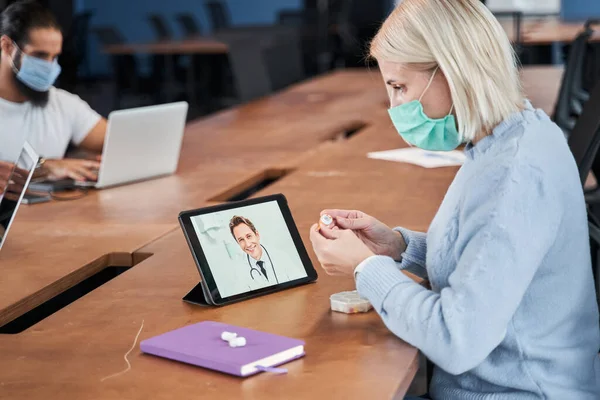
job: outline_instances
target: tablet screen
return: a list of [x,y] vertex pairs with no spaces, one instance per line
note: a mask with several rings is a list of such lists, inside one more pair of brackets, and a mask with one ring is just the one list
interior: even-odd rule
[[243,293],[274,286],[307,277],[307,273],[281,210],[277,200],[191,216],[190,220],[221,298],[225,298]]

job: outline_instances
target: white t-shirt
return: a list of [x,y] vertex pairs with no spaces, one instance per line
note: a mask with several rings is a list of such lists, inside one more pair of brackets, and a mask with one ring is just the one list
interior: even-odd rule
[[16,160],[26,139],[40,156],[50,159],[62,159],[70,142],[76,145],[80,144],[101,118],[99,114],[91,109],[89,105],[78,96],[53,87],[49,93],[49,101],[45,107],[33,106],[30,102],[20,103],[14,103],[0,98],[0,160]]

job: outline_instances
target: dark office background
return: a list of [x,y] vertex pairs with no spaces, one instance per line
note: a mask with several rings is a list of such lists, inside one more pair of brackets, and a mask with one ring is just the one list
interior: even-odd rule
[[[277,49],[280,53],[270,58],[283,61],[288,65],[266,65],[266,87],[247,95],[240,92],[241,79],[252,80],[253,71],[249,67],[245,78],[235,71],[235,54],[231,50],[228,55],[191,55],[173,56],[143,54],[112,56],[106,53],[106,36],[126,44],[145,43],[159,40],[160,31],[151,21],[152,14],[162,20],[169,40],[177,41],[186,37],[185,27],[178,18],[185,13],[205,38],[215,37],[214,16],[209,15],[206,0],[37,0],[55,13],[65,32],[64,50],[60,60],[63,70],[58,85],[81,96],[104,115],[115,109],[146,105],[178,100],[190,100],[189,95],[194,90],[199,100],[193,105],[190,117],[201,115],[279,90],[288,85],[337,68],[364,67],[367,44],[395,4],[396,0],[223,0],[219,2],[227,13],[228,26],[215,33],[235,33],[241,38],[255,33],[244,31],[245,27],[269,27],[294,26],[301,31],[299,41],[301,70],[296,74],[287,72],[294,70],[290,49]],[[600,17],[600,0],[562,0],[560,15],[565,20],[583,20],[595,16]],[[521,53],[523,63],[560,63],[569,48],[542,46]],[[193,68],[199,78],[191,92],[186,75]],[[0,0],[1,10],[16,0]],[[179,92],[171,96],[169,92],[174,84],[179,84]],[[165,72],[167,64],[173,65],[171,75]],[[102,29],[110,31],[104,34],[104,44],[100,33]],[[258,58],[245,54],[246,58]]]
[[[207,12],[205,0],[38,0],[56,14],[65,34],[65,41],[60,62],[63,69],[58,85],[68,90],[78,93],[105,114],[112,109],[126,106],[145,105],[143,101],[116,105],[102,104],[114,102],[104,100],[106,83],[113,79],[123,83],[128,77],[116,77],[124,63],[137,70],[137,75],[156,81],[165,78],[152,75],[157,68],[157,57],[143,54],[123,57],[113,57],[105,53],[96,28],[109,28],[114,30],[124,43],[137,43],[150,42],[158,40],[156,28],[149,22],[149,16],[155,14],[164,20],[173,41],[184,38],[183,28],[177,19],[180,14],[187,14],[197,24],[203,35],[209,37],[214,34],[213,22]],[[263,26],[289,24],[290,17],[300,19],[305,32],[314,31],[317,35],[309,39],[303,38],[301,43],[304,60],[303,79],[336,67],[363,67],[366,44],[394,5],[392,0],[228,0],[220,2],[225,6],[232,30],[240,26]],[[228,70],[224,63],[215,60],[219,58],[210,56],[211,60],[201,60],[212,67],[211,80],[216,80],[214,70]],[[346,34],[321,29],[324,24],[334,26]],[[199,112],[204,113],[218,109],[219,105],[212,104]],[[16,0],[0,0],[1,10]],[[181,71],[185,71],[185,57],[179,57],[177,66],[182,65]],[[166,101],[155,97],[151,102]],[[323,13],[323,4],[327,4],[327,12]],[[226,76],[217,78],[226,80]]]
[[[76,0],[38,0],[53,11],[66,32],[70,29],[75,17],[83,13],[90,12],[89,26],[116,26],[128,42],[142,42],[154,40],[155,35],[147,20],[149,14],[156,13],[165,16],[175,37],[182,38],[182,33],[178,25],[171,21],[179,13],[190,13],[206,33],[210,33],[211,25],[203,7],[202,0]],[[283,10],[296,11],[305,10],[309,13],[317,13],[318,0],[228,0],[224,2],[228,7],[233,25],[254,25],[273,24],[277,22],[278,13]],[[353,22],[365,42],[372,35],[378,25],[385,17],[393,5],[394,0],[355,0],[356,5],[352,14]],[[109,57],[103,54],[95,37],[91,34],[87,43],[87,55],[91,75],[105,75],[110,73]],[[334,3],[342,3],[347,0],[329,0],[332,13],[338,6]],[[5,7],[17,0],[4,0]],[[0,9],[4,1],[0,0]]]

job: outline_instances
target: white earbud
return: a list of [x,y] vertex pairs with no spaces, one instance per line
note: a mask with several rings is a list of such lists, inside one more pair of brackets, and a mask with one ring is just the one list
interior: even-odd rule
[[246,339],[243,337],[237,337],[229,341],[229,346],[232,347],[244,347],[246,344]]
[[242,347],[246,345],[246,339],[243,337],[238,337],[236,333],[224,331],[221,335],[221,339],[228,342],[230,347]]
[[237,334],[236,333],[224,331],[221,335],[221,339],[228,342],[236,338],[237,336]]

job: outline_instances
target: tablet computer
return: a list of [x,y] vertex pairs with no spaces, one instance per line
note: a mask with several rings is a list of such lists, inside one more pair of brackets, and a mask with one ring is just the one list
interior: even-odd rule
[[179,216],[179,220],[202,279],[201,285],[206,301],[214,305],[222,305],[282,290],[303,284],[313,282],[317,279],[317,274],[311,262],[292,217],[285,197],[281,194],[183,212]]
[[29,143],[25,141],[21,152],[16,161],[12,160],[8,161],[0,160],[0,250],[6,241],[6,238],[14,220],[19,206],[22,201],[35,170],[39,159],[38,155]]

